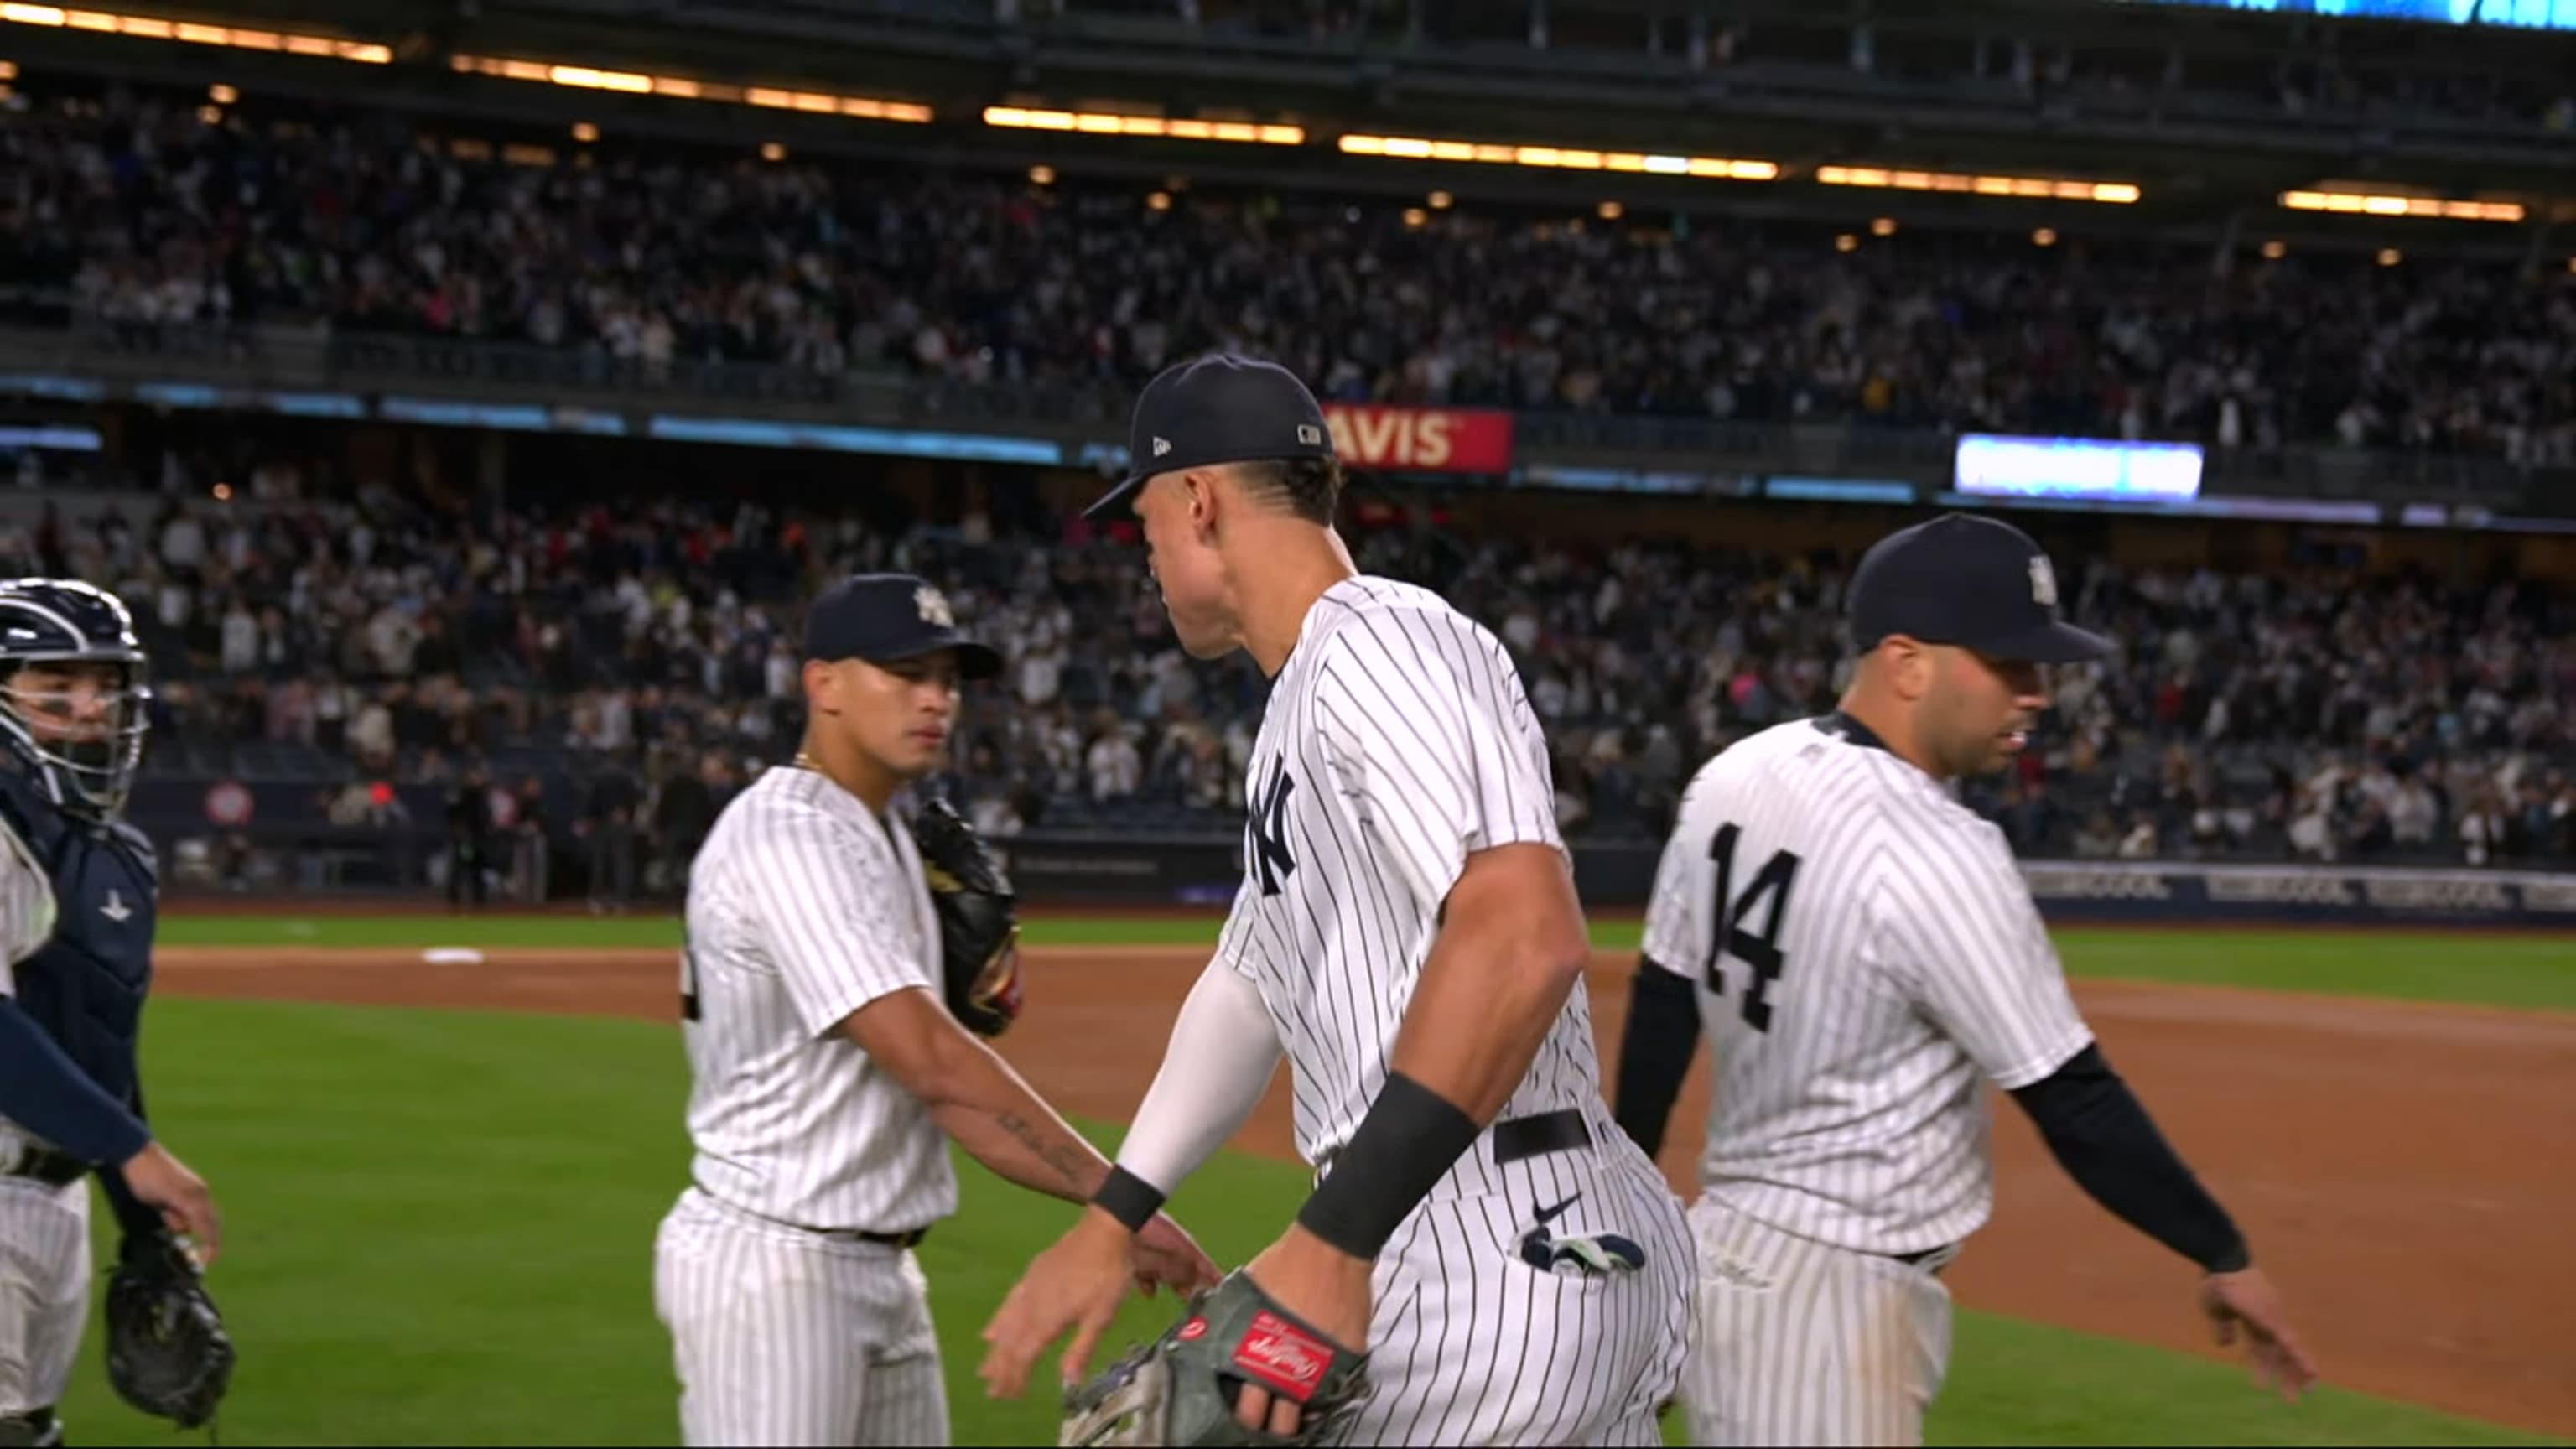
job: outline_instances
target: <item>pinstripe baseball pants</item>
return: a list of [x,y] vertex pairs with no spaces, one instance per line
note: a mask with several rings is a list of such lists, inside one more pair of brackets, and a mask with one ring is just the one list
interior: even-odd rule
[[857,1445],[946,1445],[950,1434],[939,1355],[922,1270],[909,1250],[826,1237],[758,1219],[720,1203],[692,1187],[665,1218],[656,1241],[656,1311],[673,1337],[683,1443],[690,1445],[852,1446]]
[[[1692,1253],[1680,1206],[1653,1165],[1605,1120],[1595,1126],[1596,1149],[1530,1159],[1499,1171],[1504,1191],[1432,1196],[1400,1228],[1376,1267],[1369,1369],[1373,1390],[1339,1440],[1358,1445],[1660,1445],[1657,1408],[1675,1389],[1687,1346]],[[1642,1249],[1645,1262],[1635,1270],[1600,1273],[1533,1266],[1522,1251],[1533,1230],[1550,1239],[1616,1234]]]
[[1930,1267],[1817,1242],[1780,1231],[1705,1196],[1689,1211],[1699,1257],[1696,1340],[1683,1385],[1695,1445],[1920,1445],[1925,1413],[1944,1381],[1951,1348],[1951,1298]]
[[58,1405],[64,1392],[85,1325],[89,1302],[91,1265],[89,1184],[86,1176],[58,1189],[24,1177],[0,1177],[0,1416]]

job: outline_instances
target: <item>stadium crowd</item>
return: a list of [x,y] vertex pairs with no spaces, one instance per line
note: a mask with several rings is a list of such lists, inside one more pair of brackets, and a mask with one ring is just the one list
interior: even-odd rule
[[344,330],[457,336],[575,350],[647,377],[698,360],[752,361],[823,373],[894,372],[974,386],[1117,395],[1176,357],[1227,346],[1288,361],[1332,399],[2205,441],[2225,449],[2332,443],[2480,454],[2543,466],[2576,462],[2576,273],[2304,254],[2213,269],[2207,251],[2074,236],[2045,249],[2026,236],[1905,231],[1834,250],[1821,226],[1641,215],[1620,223],[1185,188],[1154,210],[1138,192],[664,150],[551,146],[512,162],[484,144],[439,143],[390,114],[285,122],[238,109],[209,125],[194,100],[120,91],[69,106],[53,99],[0,121],[0,277],[143,347],[167,325],[321,320]]
[[[1246,660],[1194,663],[1179,652],[1133,544],[1094,537],[869,525],[746,502],[662,501],[473,517],[372,490],[344,503],[309,500],[293,465],[270,464],[228,505],[164,502],[148,514],[0,530],[0,568],[79,574],[124,595],[160,665],[151,768],[196,773],[284,772],[332,795],[331,818],[352,825],[383,818],[375,781],[492,784],[521,801],[520,831],[544,814],[629,854],[620,878],[674,879],[730,790],[790,752],[801,730],[794,601],[818,580],[857,568],[908,568],[943,583],[963,620],[1010,655],[1004,677],[972,691],[946,790],[993,833],[1105,823],[1231,830],[1265,685]],[[2023,853],[2107,857],[2576,862],[2576,596],[2532,582],[2463,591],[2409,578],[2136,574],[2065,560],[2068,609],[2119,642],[2111,660],[2058,675],[2056,708],[2015,770],[1969,791]],[[1362,567],[1438,587],[1504,639],[1551,734],[1560,820],[1572,836],[1653,838],[1700,760],[1751,730],[1830,707],[1843,677],[1837,615],[1846,560],[1726,554],[1638,541],[1605,552],[1399,526],[1354,532]],[[173,497],[205,497],[177,464]]]

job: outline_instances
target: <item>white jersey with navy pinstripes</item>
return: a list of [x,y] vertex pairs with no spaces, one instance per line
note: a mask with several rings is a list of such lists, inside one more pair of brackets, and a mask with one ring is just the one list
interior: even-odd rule
[[824,774],[781,766],[765,772],[723,810],[693,866],[687,910],[683,1024],[694,1081],[688,1109],[696,1184],[723,1202],[769,1219],[808,1228],[897,1233],[927,1226],[955,1212],[957,1190],[945,1139],[923,1105],[838,1029],[844,1018],[882,996],[908,988],[940,993],[939,936],[924,873],[911,833],[897,818],[881,819]]
[[[1500,641],[1428,589],[1364,575],[1338,582],[1318,599],[1275,682],[1247,771],[1245,878],[1218,944],[1218,956],[1261,988],[1294,1071],[1294,1125],[1302,1154],[1319,1163],[1347,1142],[1383,1084],[1399,1024],[1438,929],[1443,902],[1473,851],[1524,841],[1561,849],[1546,741]],[[1579,984],[1500,1117],[1506,1119],[1599,1101],[1598,1067],[1585,994]],[[1458,1172],[1481,1173],[1490,1153],[1467,1153]]]
[[1747,1216],[1803,1238],[1870,1253],[1907,1254],[1955,1244],[1986,1222],[1993,1201],[1988,1109],[1980,1077],[2014,1090],[2048,1076],[2092,1040],[2001,831],[1955,801],[1932,777],[1875,744],[1849,738],[1831,718],[1775,725],[1710,760],[1689,784],[1660,864],[1643,949],[1649,961],[1695,981],[1716,1064],[1703,1172],[1705,1193]]

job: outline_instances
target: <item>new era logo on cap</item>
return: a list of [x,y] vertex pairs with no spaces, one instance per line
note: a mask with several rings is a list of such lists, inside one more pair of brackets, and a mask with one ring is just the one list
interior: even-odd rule
[[1172,444],[1168,439],[1159,436],[1152,438],[1151,449],[1152,455],[1158,458],[1168,455],[1172,449]]

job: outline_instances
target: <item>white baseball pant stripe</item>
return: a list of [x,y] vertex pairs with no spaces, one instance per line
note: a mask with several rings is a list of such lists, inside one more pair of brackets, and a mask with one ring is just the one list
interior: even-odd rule
[[[1587,1153],[1551,1155],[1505,1169],[1506,1192],[1431,1198],[1406,1222],[1377,1265],[1369,1369],[1373,1392],[1342,1434],[1342,1443],[1425,1445],[1660,1445],[1657,1409],[1675,1390],[1686,1348],[1692,1254],[1678,1203],[1641,1155],[1602,1161]],[[1573,1201],[1545,1230],[1555,1237],[1615,1232],[1634,1241],[1646,1255],[1642,1269],[1604,1274],[1541,1270],[1521,1258],[1521,1242],[1540,1210]]]
[[1689,1212],[1698,1252],[1697,1335],[1683,1387],[1695,1445],[1919,1445],[1926,1411],[1943,1384],[1951,1349],[1951,1298],[1932,1270],[1892,1258],[1828,1245],[1780,1231],[1705,1196]]
[[720,1203],[692,1187],[665,1218],[656,1241],[656,1311],[673,1337],[684,1444],[805,1446],[946,1445],[950,1435],[941,1366],[923,1272],[909,1250],[831,1238],[767,1222]]
[[15,1415],[60,1404],[76,1356],[88,1312],[91,1268],[88,1179],[84,1177],[58,1189],[24,1177],[0,1177],[0,1415]]

